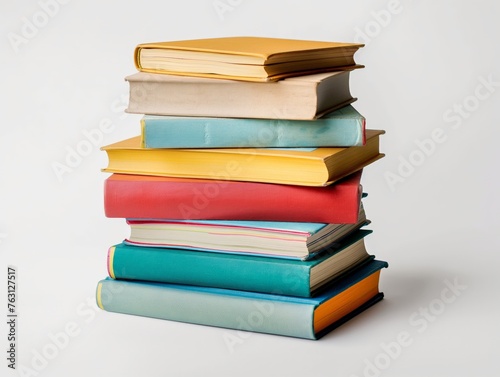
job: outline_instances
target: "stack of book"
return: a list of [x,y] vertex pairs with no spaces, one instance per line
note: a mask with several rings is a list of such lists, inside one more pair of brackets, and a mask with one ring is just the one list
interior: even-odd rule
[[233,37],[200,40],[141,44],[135,50],[135,62],[139,72],[126,78],[130,85],[129,112],[145,114],[141,121],[141,135],[103,147],[110,161],[104,171],[114,173],[105,180],[104,202],[106,217],[125,218],[130,227],[130,237],[109,249],[107,262],[109,277],[97,283],[97,303],[103,310],[191,323],[312,339],[317,339],[383,298],[378,286],[380,272],[388,263],[376,260],[366,251],[364,239],[371,231],[360,228],[368,223],[361,201],[363,195],[361,183],[362,169],[383,156],[379,150],[379,138],[383,130],[365,130],[365,118],[353,108],[348,76],[357,68],[352,55],[363,45],[250,37]]

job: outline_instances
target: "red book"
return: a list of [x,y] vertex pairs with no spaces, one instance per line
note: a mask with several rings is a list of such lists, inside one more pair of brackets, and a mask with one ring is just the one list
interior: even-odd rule
[[330,186],[318,187],[233,181],[227,180],[213,180],[114,174],[106,179],[104,190],[104,206],[106,216],[114,218],[206,220],[245,220],[268,221],[312,222],[340,224],[341,223],[357,223],[362,189],[360,183],[361,170]]

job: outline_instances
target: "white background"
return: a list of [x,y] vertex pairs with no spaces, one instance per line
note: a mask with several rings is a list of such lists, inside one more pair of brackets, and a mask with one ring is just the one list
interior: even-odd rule
[[[290,1],[237,0],[161,1],[68,1],[44,17],[41,2],[33,0],[21,2],[2,1],[0,8],[1,91],[0,304],[1,323],[6,323],[6,281],[8,264],[18,267],[18,336],[17,365],[26,367],[24,375],[55,376],[330,376],[498,376],[499,294],[498,188],[500,71],[499,28],[500,4],[494,1]],[[99,171],[107,162],[105,154],[94,145],[59,178],[53,169],[56,164],[67,165],[66,156],[86,139],[84,132],[98,129],[101,122],[113,122],[113,131],[104,134],[99,146],[139,134],[139,115],[124,115],[128,89],[123,77],[135,72],[132,55],[136,43],[221,36],[248,35],[338,41],[364,41],[366,45],[355,58],[367,67],[352,74],[352,94],[360,99],[354,106],[366,116],[368,127],[386,129],[381,146],[387,157],[364,170],[363,185],[369,195],[365,204],[374,232],[367,240],[369,251],[390,263],[390,268],[383,271],[381,283],[386,299],[317,342],[252,333],[243,338],[235,331],[100,312],[93,303],[96,282],[107,275],[105,264],[107,248],[129,234],[122,219],[106,219],[103,213],[102,186],[107,175]],[[7,325],[0,326],[0,375],[7,375]],[[424,154],[417,145],[435,134],[442,140]],[[456,294],[441,298],[447,282],[459,285]],[[230,346],[225,340],[228,335],[241,341]],[[35,30],[27,28],[25,20],[39,23]],[[464,108],[461,114],[453,113],[455,104]],[[406,336],[403,346],[394,343]],[[402,161],[413,161],[413,169]]]

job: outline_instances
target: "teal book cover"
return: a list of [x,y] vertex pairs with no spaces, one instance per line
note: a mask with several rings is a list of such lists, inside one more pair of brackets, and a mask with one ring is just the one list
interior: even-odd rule
[[141,121],[143,147],[152,148],[228,148],[235,147],[268,148],[332,147],[339,147],[362,146],[365,142],[365,118],[349,104],[316,120],[262,119],[240,118],[218,118],[161,116],[145,115]]
[[270,293],[276,292],[284,295],[308,297],[316,293],[344,274],[373,258],[367,251],[363,239],[372,232],[368,230],[359,230],[340,243],[332,245],[311,259],[306,261],[296,259],[217,252],[172,248],[145,247],[129,245],[124,243],[113,246],[109,249],[107,261],[109,276],[116,279],[140,280],[214,287]]

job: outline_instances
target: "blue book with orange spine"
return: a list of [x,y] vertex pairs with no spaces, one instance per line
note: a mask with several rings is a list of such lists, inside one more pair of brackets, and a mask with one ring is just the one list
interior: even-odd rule
[[318,339],[383,298],[383,294],[379,289],[380,269],[387,267],[387,262],[374,260],[348,274],[318,296],[305,298],[208,287],[126,280],[115,280],[108,278],[100,281],[97,286],[96,295],[97,304],[101,309],[112,312],[204,325],[309,339]]

